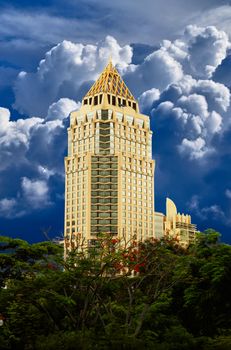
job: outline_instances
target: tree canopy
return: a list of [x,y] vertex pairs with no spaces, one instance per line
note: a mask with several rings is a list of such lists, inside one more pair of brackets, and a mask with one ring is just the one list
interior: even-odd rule
[[218,233],[211,229],[197,235],[196,242],[186,249],[181,248],[174,240],[151,240],[141,243],[134,241],[123,247],[118,240],[105,236],[101,237],[96,246],[84,250],[78,249],[71,252],[66,260],[63,259],[63,248],[52,242],[30,244],[24,241],[7,237],[0,237],[0,317],[3,321],[0,331],[0,349],[70,350],[75,349],[147,349],[164,350],[197,349],[216,349],[227,350],[231,348],[231,246],[220,242]]

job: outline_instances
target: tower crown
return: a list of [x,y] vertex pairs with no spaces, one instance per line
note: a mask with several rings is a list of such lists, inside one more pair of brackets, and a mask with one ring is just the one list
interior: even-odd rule
[[128,88],[110,59],[109,62],[102,72],[99,77],[92,86],[85,96],[83,100],[83,104],[97,105],[102,103],[102,94],[107,95],[107,102],[112,105],[122,107],[128,106],[133,108],[133,109],[137,110],[138,104],[134,97]]

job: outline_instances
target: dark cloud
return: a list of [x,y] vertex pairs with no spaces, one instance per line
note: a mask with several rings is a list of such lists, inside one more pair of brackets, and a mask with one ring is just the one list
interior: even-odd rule
[[231,88],[231,54],[230,54],[225,57],[221,63],[216,69],[213,75],[213,80],[221,83],[224,84],[230,88]]

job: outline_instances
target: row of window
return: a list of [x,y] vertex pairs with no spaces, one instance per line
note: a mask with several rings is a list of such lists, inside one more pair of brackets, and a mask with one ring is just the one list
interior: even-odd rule
[[[107,98],[107,103],[111,105],[116,106],[123,107],[128,106],[132,108],[136,111],[137,110],[137,106],[136,102],[130,101],[132,100],[127,100],[121,97],[118,97],[112,94],[108,94],[104,96]],[[104,94],[100,94],[92,97],[88,97],[84,98],[83,103],[85,105],[92,105],[94,106],[98,105],[102,103],[103,95]],[[107,116],[107,114],[105,114],[104,117],[105,119]]]

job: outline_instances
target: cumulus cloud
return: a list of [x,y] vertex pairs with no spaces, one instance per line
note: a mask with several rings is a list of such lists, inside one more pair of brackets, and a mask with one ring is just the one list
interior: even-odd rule
[[215,150],[213,142],[216,135],[224,133],[230,126],[229,110],[230,102],[230,91],[224,84],[211,80],[213,74],[226,56],[230,47],[230,43],[227,34],[213,26],[201,27],[194,25],[189,25],[185,30],[181,38],[173,41],[164,40],[159,49],[148,55],[140,65],[131,65],[127,67],[124,76],[129,85],[134,87],[135,94],[138,98],[142,111],[149,113],[150,108],[154,106],[152,113],[158,123],[162,124],[167,120],[175,120],[177,129],[176,146],[180,154],[188,156],[192,159],[200,159],[210,154]]
[[230,189],[226,189],[225,194],[227,198],[231,199],[231,190]]
[[26,162],[25,155],[29,147],[31,132],[35,125],[43,122],[42,118],[37,118],[19,119],[15,121],[10,121],[10,111],[4,108],[0,108],[0,170],[4,170],[17,159],[17,164]]
[[203,157],[208,151],[208,149],[204,140],[200,137],[197,138],[193,140],[191,140],[184,138],[181,143],[178,147],[181,153],[188,155],[189,154],[192,159],[195,159]]
[[23,176],[21,185],[22,189],[22,193],[26,201],[34,208],[40,208],[42,203],[42,206],[45,206],[49,204],[48,193],[49,191],[48,186],[46,181],[42,180],[32,180],[26,177],[24,177]]
[[82,103],[77,103],[74,101],[67,98],[62,98],[57,102],[55,102],[50,105],[48,111],[47,115],[46,120],[62,120],[68,117],[68,116],[71,112],[80,108],[81,104]]
[[127,67],[124,77],[129,84],[134,87],[134,92],[137,97],[145,91],[154,88],[164,91],[168,85],[179,82],[185,75],[192,76],[197,79],[206,79],[211,78],[216,69],[225,57],[230,46],[229,38],[225,32],[220,30],[213,26],[205,27],[199,27],[195,25],[191,25],[186,28],[184,33],[181,38],[174,41],[167,40],[163,40],[159,49],[148,55],[140,65],[131,65]]
[[191,25],[186,28],[184,37],[186,38],[188,55],[188,60],[190,68],[194,75],[203,78],[210,78],[218,65],[222,62],[222,60],[226,57],[227,51],[230,47],[230,44],[228,36],[224,31],[219,30],[213,26],[203,27],[199,27],[195,25]]
[[160,96],[160,92],[158,89],[154,88],[151,89],[146,91],[140,95],[138,100],[139,104],[140,110],[144,112],[146,110],[150,110],[150,109],[152,106],[153,102],[157,101],[158,100]]
[[137,97],[145,91],[154,88],[156,88],[162,91],[168,85],[179,80],[183,77],[183,72],[181,64],[170,55],[167,51],[162,48],[158,49],[160,50],[155,51],[149,55],[144,59],[144,62],[139,65],[130,65],[126,70],[124,77],[125,81],[131,86],[134,93],[136,97]]
[[131,61],[132,55],[132,49],[130,45],[120,46],[114,37],[108,36],[96,45],[84,45],[80,43],[75,44],[69,41],[64,41],[57,45],[47,52],[44,59],[40,61],[37,71],[32,73],[20,72],[15,84],[15,106],[21,113],[41,115],[46,115],[49,105],[61,98],[68,98],[76,100],[81,100],[83,94],[89,87],[89,83],[96,79],[104,67],[107,63],[110,56],[112,57],[113,63],[117,65],[119,69],[124,70]]
[[152,112],[153,116],[159,119],[167,120],[171,119],[175,120],[178,134],[177,142],[177,146],[181,154],[185,155],[189,155],[191,159],[198,159],[210,154],[213,150],[213,139],[216,135],[224,132],[229,124],[229,119],[228,115],[224,113],[228,110],[230,103],[230,93],[228,88],[221,84],[208,80],[198,80],[194,79],[190,76],[185,76],[182,80],[177,83],[171,85],[161,94],[160,98]]
[[21,216],[33,210],[45,207],[51,203],[49,188],[49,181],[53,176],[63,178],[64,171],[63,166],[63,158],[65,154],[66,146],[66,121],[65,119],[73,108],[75,109],[78,105],[72,101],[66,99],[52,105],[46,118],[37,118],[33,117],[24,119],[11,120],[10,110],[4,108],[0,108],[0,181],[1,185],[0,190],[0,215],[8,218]]
[[223,60],[225,58],[230,47],[230,43],[228,35],[223,30],[218,30],[215,26],[201,27],[194,25],[188,25],[186,28],[181,38],[174,41],[164,40],[161,49],[165,51],[178,62],[182,64],[185,73],[193,75],[194,77],[204,79],[211,78],[213,73]]

